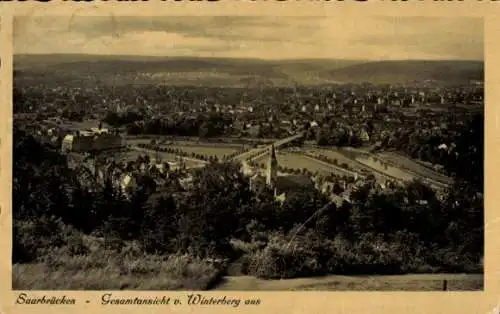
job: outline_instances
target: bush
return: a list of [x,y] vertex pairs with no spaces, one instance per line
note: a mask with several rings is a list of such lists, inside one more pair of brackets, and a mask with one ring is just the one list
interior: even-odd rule
[[52,247],[60,247],[65,244],[65,241],[63,231],[63,224],[60,219],[43,216],[36,220],[29,220],[23,221],[19,220],[15,220],[13,226],[13,263],[23,263],[30,262],[39,258],[46,254]]
[[360,241],[353,246],[353,251],[357,253],[355,260],[350,266],[352,272],[359,274],[390,274],[405,273],[406,268],[403,262],[401,253],[398,246],[388,243],[377,237],[367,233]]
[[70,256],[84,255],[88,253],[89,249],[85,244],[83,239],[83,235],[79,233],[75,230],[71,230],[64,236],[66,244],[62,247]]
[[[59,233],[64,240],[60,246],[53,248],[45,237],[43,254],[35,250],[38,255],[35,263],[27,264],[15,264],[13,268],[13,279],[16,289],[126,289],[182,289],[203,290],[208,288],[222,276],[225,265],[206,259],[197,258],[186,254],[160,255],[146,254],[138,241],[124,242],[115,237],[113,241],[120,241],[117,245],[110,247],[107,237],[102,240],[92,236],[87,236],[69,227],[61,226]],[[21,243],[27,243],[34,247],[38,245],[33,237],[25,237]]]
[[466,253],[457,252],[457,250],[453,250],[450,248],[444,248],[440,249],[435,248],[428,251],[430,251],[426,260],[427,264],[432,268],[433,272],[440,272],[444,271],[449,272],[458,272],[475,273],[482,272],[483,268],[479,259],[479,261],[471,255]]
[[[314,230],[310,229],[306,231],[304,235],[299,235],[292,238],[279,234],[271,235],[268,244],[264,249],[258,250],[254,247],[247,251],[242,259],[243,271],[248,274],[267,279],[302,277],[330,274],[354,275],[365,274],[394,274],[410,272],[433,272],[434,268],[426,263],[424,254],[425,250],[418,241],[408,242],[393,238],[388,239],[372,234],[366,234],[360,239],[353,242],[339,235],[332,239],[320,239]],[[407,236],[408,241],[412,236]]]
[[298,240],[292,241],[288,241],[285,236],[278,234],[271,237],[270,241],[264,249],[251,254],[245,262],[248,265],[246,270],[248,273],[264,279],[292,278],[306,276],[312,276],[324,274],[324,270],[319,262],[315,253],[308,247],[306,242]]

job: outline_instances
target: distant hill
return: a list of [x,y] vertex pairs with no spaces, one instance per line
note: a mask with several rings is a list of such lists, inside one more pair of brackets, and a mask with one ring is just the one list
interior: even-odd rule
[[179,85],[194,84],[224,86],[271,86],[312,85],[340,83],[401,83],[431,80],[453,83],[460,83],[484,78],[484,63],[479,61],[389,61],[371,62],[355,60],[288,60],[282,61],[250,59],[198,58],[130,56],[62,55],[14,55],[14,68],[17,74],[39,74],[78,78],[79,77],[98,77],[101,83],[112,82],[134,83],[151,82]]
[[453,83],[465,83],[471,80],[484,80],[484,63],[479,61],[411,61],[388,61],[372,62],[354,65],[339,69],[328,71],[324,74],[326,79],[333,78],[345,82],[351,82],[356,83],[364,81],[374,83],[402,83],[414,81],[423,81],[430,80]]

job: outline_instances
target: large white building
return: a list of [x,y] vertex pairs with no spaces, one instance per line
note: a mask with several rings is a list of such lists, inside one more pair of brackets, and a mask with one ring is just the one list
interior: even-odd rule
[[125,146],[125,139],[121,135],[112,133],[105,129],[93,128],[88,131],[79,131],[74,134],[69,134],[64,137],[62,141],[61,148],[62,152],[80,152],[99,151],[111,149],[118,149]]

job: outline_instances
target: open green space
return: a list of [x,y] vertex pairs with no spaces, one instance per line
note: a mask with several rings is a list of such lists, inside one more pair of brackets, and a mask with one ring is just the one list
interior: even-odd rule
[[338,165],[344,164],[344,163],[348,165],[349,169],[355,170],[366,169],[370,169],[364,166],[352,158],[350,158],[345,154],[336,149],[332,148],[312,148],[304,151],[312,155],[317,156],[323,155],[332,160],[337,160]]
[[400,169],[390,165],[384,164],[377,160],[373,160],[372,158],[364,157],[357,157],[356,160],[362,163],[367,166],[372,168],[382,173],[399,180],[408,181],[414,180],[417,177],[413,175]]
[[[278,164],[283,167],[302,170],[304,168],[312,172],[329,173],[335,172],[338,170],[332,166],[331,166],[326,163],[319,162],[307,157],[292,153],[284,152],[277,152],[276,158],[277,156]],[[255,160],[255,162],[260,163],[266,163],[269,157],[269,154],[266,154]]]
[[[132,151],[123,152],[115,155],[115,161],[121,161],[126,163],[130,161],[135,161],[141,155],[148,155],[152,159],[156,158],[156,153],[152,151],[140,150],[130,150]],[[159,152],[159,157],[164,161],[170,162],[174,162],[179,163],[179,156],[169,153]],[[201,163],[189,159],[183,158],[184,164],[185,162],[186,167],[192,167],[197,166]]]
[[160,145],[160,147],[165,148],[180,149],[180,150],[189,154],[199,154],[207,156],[215,156],[220,159],[233,153],[239,150],[235,147],[227,146],[216,146],[215,144],[211,145],[176,145],[177,143],[173,145]]
[[388,161],[393,164],[400,165],[404,168],[420,176],[434,180],[442,183],[451,184],[452,180],[448,177],[418,163],[406,157],[396,153],[392,152],[386,152],[378,154],[381,158]]
[[54,249],[41,259],[32,263],[12,264],[12,288],[16,290],[25,290],[29,289],[42,290],[102,290],[106,289],[119,290],[205,290],[216,280],[220,277],[220,269],[214,266],[207,260],[187,255],[175,254],[162,256],[151,254],[142,254],[132,242],[128,244],[120,250],[107,248],[105,244],[90,237],[84,237],[83,242],[69,244],[65,247]]

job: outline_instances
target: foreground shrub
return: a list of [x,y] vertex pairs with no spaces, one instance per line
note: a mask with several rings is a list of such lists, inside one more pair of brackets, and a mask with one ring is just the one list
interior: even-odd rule
[[432,266],[433,272],[453,272],[478,273],[483,272],[483,268],[482,261],[476,257],[470,254],[457,250],[453,250],[449,248],[440,248],[434,247],[429,250],[429,253],[426,259],[427,263]]
[[[278,234],[271,235],[265,248],[257,251],[254,246],[252,251],[247,251],[241,262],[244,273],[266,279],[304,277],[331,274],[351,275],[370,274],[394,274],[432,272],[436,270],[426,259],[428,252],[422,244],[415,239],[415,235],[398,233],[385,239],[383,235],[366,234],[361,238],[354,241],[349,240],[339,235],[332,239],[321,238],[312,230],[308,230],[305,234],[292,237],[288,235]],[[250,247],[243,245],[239,243],[238,247]],[[446,269],[450,269],[449,265],[445,265]]]
[[269,279],[282,278],[290,278],[306,276],[313,276],[325,273],[318,260],[318,255],[306,244],[309,244],[300,237],[288,240],[283,234],[277,234],[270,237],[269,244],[263,249],[250,255],[245,262],[246,272],[261,278]]
[[63,230],[64,226],[60,219],[43,216],[35,220],[15,220],[13,224],[13,255],[12,257],[13,263],[21,263],[33,261],[47,253],[47,251],[55,247],[61,247],[65,242]]
[[[94,289],[98,290],[107,289],[122,289],[165,290],[179,289],[202,290],[207,289],[221,278],[224,266],[207,259],[197,258],[187,254],[159,255],[145,253],[137,241],[123,242],[116,246],[110,247],[108,241],[91,236],[86,236],[70,228],[62,227],[60,234],[64,241],[58,246],[51,247],[47,245],[43,251],[37,251],[38,257],[29,264],[13,264],[13,283],[15,289]],[[35,239],[25,237],[31,241]]]

